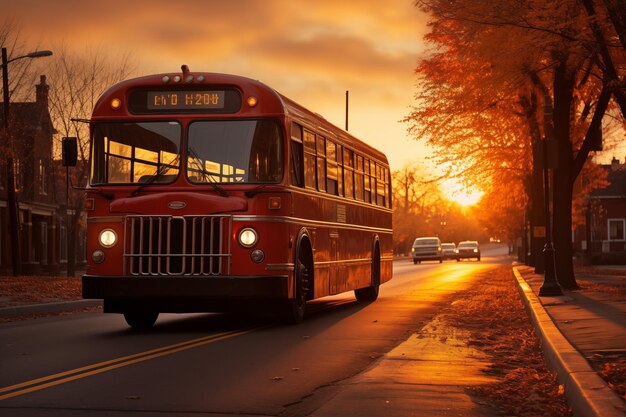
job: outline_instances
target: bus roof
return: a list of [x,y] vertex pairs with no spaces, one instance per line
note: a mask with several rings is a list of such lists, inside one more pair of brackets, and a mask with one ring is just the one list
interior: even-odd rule
[[[278,92],[260,81],[237,75],[203,72],[191,72],[183,65],[183,72],[155,74],[129,79],[113,85],[102,94],[95,106],[92,116],[92,121],[115,118],[126,118],[133,115],[126,108],[113,110],[110,105],[112,99],[126,100],[129,92],[135,89],[148,87],[161,88],[165,90],[178,86],[182,89],[190,89],[211,86],[229,86],[240,90],[243,95],[244,103],[248,97],[253,96],[258,99],[258,104],[254,107],[243,105],[237,115],[243,117],[265,117],[269,116],[280,117],[285,116],[302,124],[307,128],[319,130],[343,144],[356,150],[362,151],[388,164],[386,156],[378,150],[356,138],[344,130],[334,125],[318,114],[309,110]],[[141,115],[147,119],[162,118],[163,114]]]

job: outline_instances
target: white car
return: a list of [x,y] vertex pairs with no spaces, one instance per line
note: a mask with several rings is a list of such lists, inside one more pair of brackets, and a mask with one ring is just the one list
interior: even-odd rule
[[425,260],[438,260],[441,264],[443,261],[443,257],[441,241],[438,237],[423,237],[415,239],[412,249],[412,256],[414,264],[418,264]]

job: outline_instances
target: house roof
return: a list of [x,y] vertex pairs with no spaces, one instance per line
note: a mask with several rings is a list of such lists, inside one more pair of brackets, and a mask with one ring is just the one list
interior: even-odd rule
[[626,165],[620,165],[614,170],[611,165],[604,165],[603,167],[609,171],[607,180],[610,184],[604,188],[594,190],[590,193],[592,198],[626,198]]

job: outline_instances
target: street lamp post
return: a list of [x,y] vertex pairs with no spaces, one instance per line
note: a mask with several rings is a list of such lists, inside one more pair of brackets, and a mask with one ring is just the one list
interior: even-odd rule
[[[21,265],[21,255],[19,233],[19,219],[18,210],[15,192],[14,169],[12,153],[10,149],[6,158],[7,186],[7,208],[9,215],[10,237],[11,241],[12,261],[13,275],[18,276],[22,274]],[[52,52],[47,50],[34,52],[8,60],[7,49],[2,47],[2,67],[3,89],[3,108],[4,126],[6,139],[9,143],[10,133],[9,94],[8,67],[9,63],[19,59],[28,58],[38,58],[52,55]]]

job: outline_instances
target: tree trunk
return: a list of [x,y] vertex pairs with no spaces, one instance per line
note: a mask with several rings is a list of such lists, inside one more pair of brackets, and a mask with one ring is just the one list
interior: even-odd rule
[[530,242],[531,262],[527,262],[528,265],[535,267],[535,273],[539,274],[543,274],[545,269],[545,258],[543,251],[545,244],[545,233],[541,236],[541,227],[545,231],[546,222],[543,186],[543,162],[542,151],[543,143],[541,137],[541,131],[537,117],[538,101],[535,92],[531,92],[528,96],[520,96],[520,103],[524,111],[524,115],[529,128],[529,133],[531,141],[533,158],[532,165],[532,171],[527,181],[527,194],[529,198],[530,209],[528,218],[530,222]]
[[562,58],[554,73],[554,112],[553,116],[554,136],[557,146],[558,167],[553,172],[553,213],[552,211],[556,270],[558,282],[565,289],[574,289],[578,288],[573,269],[572,226],[572,207],[573,185],[572,175],[573,163],[573,155],[570,134],[571,111],[575,81],[574,74],[568,69],[567,58]]
[[[530,217],[531,229],[531,250],[534,261],[535,273],[539,274],[543,274],[545,270],[545,258],[543,251],[545,244],[545,227],[546,223],[545,212],[545,206],[543,188],[543,171],[537,162],[533,163],[531,190],[531,213]],[[542,226],[544,231],[542,237],[540,231]]]

